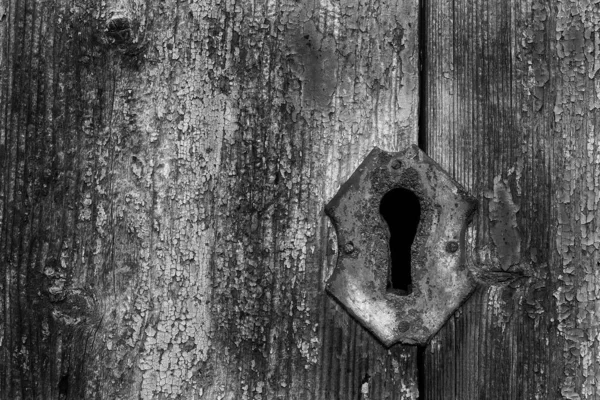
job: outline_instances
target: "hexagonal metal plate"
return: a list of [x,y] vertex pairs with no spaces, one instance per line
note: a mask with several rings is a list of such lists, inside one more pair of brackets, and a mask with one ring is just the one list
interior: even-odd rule
[[[476,207],[476,201],[436,163],[417,147],[413,146],[402,152],[389,153],[377,148],[372,151],[324,209],[331,219],[336,230],[339,250],[337,264],[327,283],[327,290],[344,305],[347,310],[388,346],[399,341],[408,344],[425,344],[441,327],[448,318],[470,294],[475,286],[464,261],[465,246],[464,239],[466,227]],[[388,225],[379,212],[381,199],[388,191],[400,187],[410,190],[418,197],[421,209],[420,220],[411,250],[412,293],[406,295],[399,295],[387,289],[390,259]]]

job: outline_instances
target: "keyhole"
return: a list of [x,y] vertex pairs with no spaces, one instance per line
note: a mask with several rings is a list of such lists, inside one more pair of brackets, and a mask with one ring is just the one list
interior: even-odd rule
[[416,234],[421,212],[420,205],[418,198],[412,191],[402,188],[395,188],[386,193],[381,200],[379,211],[382,216],[388,225],[390,234],[389,247],[391,259],[389,265],[387,291],[400,295],[409,295],[412,291],[411,258],[411,248]]

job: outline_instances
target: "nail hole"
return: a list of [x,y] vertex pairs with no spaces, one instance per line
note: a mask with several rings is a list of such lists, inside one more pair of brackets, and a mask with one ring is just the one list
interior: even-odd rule
[[395,188],[386,193],[381,199],[379,211],[382,216],[388,225],[390,234],[389,245],[389,252],[390,258],[387,287],[387,291],[400,295],[409,295],[412,291],[411,258],[411,251],[420,218],[421,210],[418,197],[410,190],[402,188]]

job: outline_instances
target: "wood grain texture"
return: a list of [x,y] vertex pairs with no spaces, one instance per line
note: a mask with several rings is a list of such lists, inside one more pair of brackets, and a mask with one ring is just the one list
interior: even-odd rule
[[336,259],[335,235],[323,212],[323,206],[374,145],[393,151],[417,141],[418,93],[417,3],[412,1],[293,2],[111,0],[106,2],[3,0],[0,7],[0,97],[0,294],[0,398],[9,399],[411,399],[416,397],[416,348],[399,346],[387,350],[324,293],[323,283]]
[[454,1],[428,2],[424,13],[427,50],[424,123],[428,153],[479,198],[480,210],[470,232],[471,248],[470,266],[482,285],[425,350],[425,399],[595,399],[600,393],[596,385],[600,370],[598,331],[598,213],[600,164],[597,125],[599,91],[597,71],[600,67],[600,9],[595,1],[497,1]]

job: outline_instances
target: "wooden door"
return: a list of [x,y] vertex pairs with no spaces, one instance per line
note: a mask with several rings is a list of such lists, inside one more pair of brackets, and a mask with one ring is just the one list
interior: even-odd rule
[[[322,1],[293,2],[112,0],[107,1],[3,0],[0,4],[0,209],[0,399],[591,399],[596,396],[597,330],[596,302],[598,166],[595,120],[599,9],[592,2],[540,1]],[[385,348],[324,292],[323,284],[335,262],[337,247],[334,233],[322,208],[374,145],[394,151],[416,142],[477,197],[481,208],[469,231],[469,267],[480,286],[425,349],[401,345]]]

